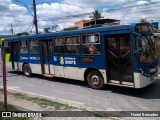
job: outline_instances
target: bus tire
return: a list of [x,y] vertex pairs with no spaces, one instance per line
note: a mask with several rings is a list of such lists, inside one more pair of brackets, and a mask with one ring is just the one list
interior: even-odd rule
[[26,77],[30,77],[32,73],[30,66],[27,64],[26,63],[23,67],[23,72]]
[[103,77],[100,72],[96,71],[97,70],[93,70],[89,72],[87,76],[87,82],[88,84],[91,88],[99,90],[104,88],[104,86],[105,86]]

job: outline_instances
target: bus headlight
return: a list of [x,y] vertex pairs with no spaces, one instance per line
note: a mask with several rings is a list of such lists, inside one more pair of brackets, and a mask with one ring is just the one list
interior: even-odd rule
[[141,68],[140,70],[141,74],[144,74],[144,72]]
[[148,71],[151,73],[152,73],[156,72],[156,68],[153,68]]

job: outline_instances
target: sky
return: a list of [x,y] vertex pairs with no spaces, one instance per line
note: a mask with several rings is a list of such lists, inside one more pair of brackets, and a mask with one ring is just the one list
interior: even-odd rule
[[[79,20],[87,20],[91,19],[89,17],[94,10],[99,10],[104,18],[109,18],[121,20],[121,24],[127,24],[132,23],[139,22],[140,19],[144,18],[148,20],[149,21],[160,22],[160,10],[159,8],[160,4],[160,0],[35,0],[37,5],[38,30],[42,33],[44,28],[48,27],[57,26],[56,31],[59,31],[64,29],[65,28],[74,26],[74,22],[78,21]],[[1,15],[0,24],[0,35],[11,35],[11,23],[15,34],[23,32],[28,32],[34,35],[35,31],[33,24],[33,16],[32,0],[0,0],[0,17]]]

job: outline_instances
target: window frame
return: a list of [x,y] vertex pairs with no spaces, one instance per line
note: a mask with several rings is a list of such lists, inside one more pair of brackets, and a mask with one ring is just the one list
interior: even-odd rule
[[[4,48],[10,47],[10,43],[11,42],[7,41],[4,40],[2,44]],[[6,46],[6,44],[7,44],[7,45]]]
[[[4,48],[6,53],[11,53],[11,50],[10,41],[4,41],[6,40],[2,41],[2,48]],[[6,42],[7,42],[7,46],[3,43]],[[2,51],[1,50],[1,52],[2,52]]]
[[[52,44],[53,47],[53,51],[52,49],[54,55],[55,54],[64,54],[64,36],[57,36],[53,37],[53,41],[52,39],[53,43],[52,41],[53,45]],[[56,46],[55,42],[55,38],[56,40],[58,38],[62,38],[62,44],[57,44]],[[55,52],[55,47],[63,47],[63,50],[59,53]]]
[[[39,43],[37,38],[30,38],[26,39],[21,39],[20,42],[20,47],[19,45],[20,50],[20,54],[39,54]],[[30,47],[38,47],[37,51],[38,52],[34,53],[29,52],[31,51]],[[36,40],[37,41],[37,45],[33,45],[29,44],[32,43],[30,41],[32,40]],[[24,48],[28,48],[27,49],[26,53],[22,53],[21,50],[22,49]],[[21,43],[25,41],[25,44]]]
[[[85,54],[83,51],[83,50],[81,50],[82,55],[93,55],[91,56],[96,55],[97,56],[102,54],[102,50],[101,45],[100,33],[98,31],[98,33],[94,33],[82,34],[81,37],[81,49],[84,47],[82,46],[86,46],[89,45],[87,46],[92,45],[99,45],[99,47],[100,53],[98,54],[90,54],[92,53]],[[96,42],[92,43],[93,42],[89,43],[83,43],[83,36],[88,35],[96,35],[96,34],[100,37],[98,38],[99,43],[94,43]]]
[[[66,35],[68,36],[64,36],[64,48],[66,48],[64,51],[64,54],[71,55],[80,55],[81,53],[81,35]],[[77,52],[75,53],[67,53],[67,49],[66,51],[67,47],[67,46],[71,46],[74,47],[72,46],[77,47],[79,46],[78,50],[78,54]],[[79,44],[75,43],[77,44],[73,44],[73,38],[72,40],[72,44],[67,44],[66,42],[67,40],[66,39],[67,37],[74,38],[72,37],[76,37],[77,42],[76,40],[77,43],[78,41],[77,37],[78,38],[79,36]]]
[[[33,39],[28,39],[28,54],[39,54],[39,43],[37,38],[31,38]],[[36,53],[31,52],[30,46],[31,47],[33,47],[33,49],[37,48],[36,51],[37,49]],[[36,40],[37,41],[37,45],[31,45],[31,41],[34,40],[35,41]]]
[[[19,50],[20,48],[19,53],[22,54],[29,54],[28,39],[22,39],[21,38],[20,43]],[[27,49],[26,53],[25,53],[20,50],[24,48],[28,48]],[[25,45],[22,45],[22,41],[25,41]]]

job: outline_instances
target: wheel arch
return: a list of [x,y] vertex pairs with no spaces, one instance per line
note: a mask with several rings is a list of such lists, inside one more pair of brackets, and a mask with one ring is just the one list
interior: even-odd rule
[[24,62],[22,65],[22,72],[24,68],[23,69],[24,65],[28,64],[30,66],[28,62]]
[[104,78],[101,72],[97,69],[93,67],[89,67],[91,68],[87,68],[84,73],[84,79],[85,83],[87,80],[87,76],[89,73],[90,72],[94,70],[98,72],[102,75],[103,79],[104,79]]

